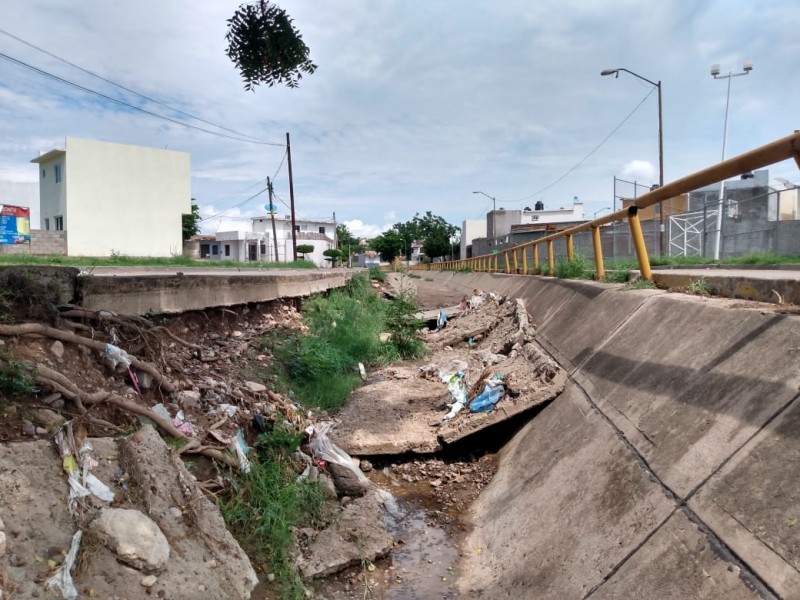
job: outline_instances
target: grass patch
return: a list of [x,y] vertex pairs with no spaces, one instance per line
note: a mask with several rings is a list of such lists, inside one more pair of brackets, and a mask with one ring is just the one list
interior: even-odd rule
[[610,283],[623,283],[627,282],[630,274],[630,270],[615,270],[611,271],[606,271],[604,281]]
[[649,280],[643,279],[639,279],[628,283],[621,289],[625,290],[646,289],[656,289],[655,283]]
[[169,266],[215,268],[280,269],[312,269],[317,267],[311,262],[302,260],[284,263],[250,262],[242,262],[231,260],[199,260],[183,256],[163,257],[130,257],[113,252],[111,257],[69,257],[57,255],[46,256],[18,255],[0,256],[0,265],[48,265],[71,266],[84,268],[99,266]]
[[324,493],[317,482],[297,481],[297,475],[287,458],[298,446],[303,436],[276,424],[271,432],[260,435],[255,444],[250,473],[231,472],[228,477],[230,491],[219,502],[219,507],[228,527],[236,536],[251,558],[264,565],[268,572],[273,573],[282,598],[289,600],[299,600],[305,597],[304,586],[299,576],[292,567],[294,540],[293,529],[304,527],[318,527],[323,524],[326,516]]
[[381,282],[385,282],[387,277],[385,272],[378,267],[374,266],[370,267],[368,272],[370,280],[375,280]]
[[800,256],[786,255],[782,255],[770,253],[753,253],[745,255],[723,259],[719,264],[733,264],[760,265],[791,264],[800,262]]
[[571,260],[559,259],[556,264],[555,271],[555,275],[560,278],[573,279],[592,279],[594,271],[593,265],[583,256],[579,254],[575,254]]
[[704,277],[691,281],[685,288],[686,292],[690,294],[707,296],[710,295],[711,291],[710,287]]
[[[391,302],[381,300],[374,292],[365,273],[352,278],[347,287],[330,292],[327,296],[317,296],[308,301],[304,308],[304,320],[309,329],[308,336],[277,331],[262,337],[260,343],[261,350],[269,350],[277,360],[278,387],[291,392],[301,404],[332,411],[342,405],[348,395],[358,384],[357,364],[378,365],[401,359],[420,357],[424,354],[424,344],[416,336],[416,331],[424,325],[414,316],[418,309],[416,299],[408,292],[401,293]],[[380,333],[391,333],[389,340],[381,342]]]
[[8,399],[13,399],[25,396],[29,396],[37,392],[33,375],[23,364],[16,362],[5,352],[0,352],[0,397],[4,397]]

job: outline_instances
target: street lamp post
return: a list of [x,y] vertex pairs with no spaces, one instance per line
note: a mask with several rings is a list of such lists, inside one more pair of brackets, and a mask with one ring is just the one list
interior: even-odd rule
[[593,213],[593,221],[597,216],[598,214],[602,212],[607,210],[611,210],[610,207],[605,207]]
[[496,236],[496,221],[495,223],[496,215],[496,201],[495,197],[490,196],[484,192],[480,191],[473,191],[472,194],[481,194],[492,200],[493,204],[492,221],[492,238],[494,239]]
[[[658,97],[659,155],[659,187],[663,187],[664,183],[663,148],[663,128],[662,105],[662,90],[661,81],[654,82],[636,73],[624,68],[619,68],[615,69],[606,69],[601,72],[601,76],[615,75],[617,79],[620,71],[626,72],[652,85],[657,88]],[[660,251],[663,256],[665,252],[665,235],[664,214],[663,205],[659,206],[660,238]]]
[[[720,76],[720,67],[717,63],[711,66],[711,74],[714,79],[727,79],[727,90],[723,137],[722,154],[721,161],[725,161],[728,124],[729,107],[731,84],[731,79],[734,77],[748,75],[753,68],[753,61],[745,61],[742,72],[736,73],[730,72],[724,76]],[[720,258],[722,242],[722,230],[724,203],[724,180],[720,184],[717,220],[717,234],[715,242],[714,259],[719,260]]]

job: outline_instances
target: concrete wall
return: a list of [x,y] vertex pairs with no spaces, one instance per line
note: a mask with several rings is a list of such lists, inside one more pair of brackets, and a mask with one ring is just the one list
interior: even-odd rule
[[186,153],[128,145],[67,138],[66,174],[67,216],[65,227],[69,233],[69,255],[108,256],[115,252],[131,256],[162,256],[179,255],[182,251],[182,214],[189,214],[191,207],[190,155]]
[[793,349],[800,338],[800,316],[741,308],[734,301],[694,297],[654,290],[624,291],[614,285],[527,277],[479,274],[427,273],[428,277],[466,291],[479,288],[523,298],[538,328],[538,339],[572,375],[566,391],[518,434],[504,451],[498,474],[469,512],[474,526],[462,547],[482,549],[481,553],[465,552],[461,593],[484,598],[711,598],[800,597],[800,555],[797,551],[797,491],[800,487],[800,470],[793,467],[800,458],[800,374]]
[[[40,229],[56,230],[56,217],[62,217],[64,230],[67,226],[66,185],[66,155],[62,152],[49,152],[50,158],[38,164],[40,208]],[[56,183],[55,171],[57,165],[61,168],[61,180]]]
[[67,231],[48,231],[35,229],[31,231],[31,244],[0,245],[0,255],[67,255]]

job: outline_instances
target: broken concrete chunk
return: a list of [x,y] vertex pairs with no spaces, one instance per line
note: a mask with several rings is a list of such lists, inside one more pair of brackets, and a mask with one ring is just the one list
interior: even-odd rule
[[200,392],[190,390],[183,390],[176,393],[176,401],[184,408],[197,408],[201,399]]
[[297,563],[301,573],[307,579],[323,577],[361,563],[364,559],[372,561],[387,555],[393,547],[392,537],[387,533],[382,516],[381,500],[377,493],[373,492],[352,502],[343,511],[340,519],[324,530],[318,533],[309,547],[308,556],[298,558]]
[[251,392],[256,393],[264,392],[267,390],[266,386],[260,383],[255,382],[251,381],[245,381],[244,384]]
[[358,478],[354,471],[344,466],[334,463],[329,463],[329,467],[331,472],[337,493],[341,496],[362,497],[369,489],[369,482]]
[[170,545],[156,523],[139,511],[131,509],[104,508],[91,524],[93,530],[106,537],[106,544],[117,556],[118,560],[146,573],[157,573],[164,569],[170,554]]
[[0,530],[0,557],[4,557],[6,552],[7,547],[6,536],[4,532]]
[[332,479],[327,475],[321,472],[318,476],[317,480],[319,483],[325,496],[331,499],[337,499],[337,491],[334,483]]

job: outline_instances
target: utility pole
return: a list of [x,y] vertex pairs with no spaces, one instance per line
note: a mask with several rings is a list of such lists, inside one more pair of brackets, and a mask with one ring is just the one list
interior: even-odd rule
[[297,262],[296,226],[295,211],[295,202],[293,186],[293,180],[291,154],[290,137],[289,132],[286,132],[286,146],[290,196],[290,208],[291,216],[292,238],[293,260]]
[[269,202],[269,211],[271,219],[273,239],[275,256],[275,263],[279,262],[278,247],[277,237],[276,233],[275,214],[275,206],[273,203],[273,189],[272,184],[269,177],[267,177],[268,190]]

